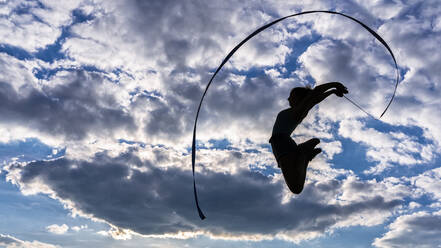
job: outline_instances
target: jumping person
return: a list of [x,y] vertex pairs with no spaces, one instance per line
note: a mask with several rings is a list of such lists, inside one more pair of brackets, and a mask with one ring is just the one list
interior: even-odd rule
[[297,87],[292,89],[288,100],[291,107],[280,112],[277,117],[273,128],[272,135],[269,141],[278,164],[281,169],[287,185],[290,190],[295,194],[300,194],[303,189],[305,181],[307,167],[310,161],[323,150],[315,147],[321,142],[318,138],[313,138],[301,144],[297,145],[295,141],[290,137],[292,133],[307,115],[309,111],[316,105],[332,94],[336,94],[337,96],[341,97],[348,92],[347,88],[342,84],[338,82],[331,82],[325,84],[319,85],[312,89],[304,87]]

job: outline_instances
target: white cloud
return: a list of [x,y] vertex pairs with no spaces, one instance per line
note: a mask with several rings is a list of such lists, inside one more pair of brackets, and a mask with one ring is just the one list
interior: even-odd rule
[[0,246],[7,248],[55,248],[60,247],[55,245],[54,245],[37,241],[25,241],[21,240],[9,235],[6,235],[0,234]]
[[38,84],[38,80],[35,77],[32,72],[34,67],[35,67],[39,64],[34,61],[23,61],[0,52],[0,69],[2,72],[0,75],[0,82],[8,82],[12,85],[14,89],[19,90],[17,89],[35,86]]
[[411,196],[412,192],[411,188],[405,185],[402,180],[393,177],[384,179],[380,181],[374,179],[367,181],[363,181],[353,176],[352,176],[343,182],[342,189],[342,193],[338,196],[338,200],[343,202],[348,202],[359,201],[365,199],[369,199],[380,195],[389,200],[397,200],[402,199],[405,197]]
[[440,100],[441,88],[439,83],[441,79],[439,72],[441,69],[440,61],[441,55],[438,51],[438,45],[441,41],[441,36],[439,31],[435,30],[432,24],[438,18],[440,6],[438,1],[424,1],[424,8],[418,9],[408,5],[407,10],[411,15],[406,17],[402,17],[390,22],[385,23],[380,27],[385,39],[389,40],[396,51],[397,59],[401,67],[408,70],[399,88],[396,100],[386,117],[387,121],[395,124],[420,126],[424,131],[424,136],[434,140],[437,146],[437,151],[439,152],[441,141],[441,127],[436,124],[440,122]]
[[411,209],[420,208],[422,205],[416,202],[410,202],[409,205],[409,209]]
[[80,226],[73,226],[70,228],[74,231],[78,232],[84,229],[86,229],[89,227],[86,225],[82,225]]
[[435,169],[427,171],[411,179],[414,185],[420,190],[425,193],[427,193],[432,196],[434,200],[441,201],[441,168],[435,168]]
[[378,18],[385,19],[389,19],[393,18],[398,15],[401,10],[405,7],[403,3],[400,1],[383,1],[385,0],[377,1],[368,1],[356,0],[357,4],[358,4],[364,7],[369,10],[372,14],[374,16]]
[[112,225],[111,224],[111,229],[110,229],[107,231],[98,231],[97,234],[105,236],[114,238],[116,240],[128,240],[132,239],[132,235],[137,234],[132,231],[128,229],[124,229],[116,227]]
[[[30,52],[36,52],[37,50],[55,42],[57,38],[61,35],[61,27],[70,23],[71,21],[71,16],[70,11],[76,7],[78,1],[69,1],[69,3],[63,4],[57,4],[51,1],[44,1],[43,6],[46,8],[41,8],[36,1],[27,1],[25,2],[17,0],[19,1],[9,1],[5,4],[0,4],[0,13],[4,13],[0,18],[0,40],[4,43],[11,45],[20,47]],[[19,9],[28,9],[21,14],[17,13]]]
[[72,15],[71,11],[75,9],[80,6],[80,4],[84,0],[73,0],[65,2],[47,0],[43,0],[39,2],[41,2],[45,8],[37,8],[32,10],[32,13],[39,17],[44,23],[48,23],[54,27],[61,27],[70,24],[72,21]]
[[46,228],[48,232],[59,235],[64,234],[69,230],[69,226],[68,226],[65,224],[60,225],[54,224],[47,226]]
[[[168,70],[176,63],[184,63],[190,67],[213,66],[219,63],[219,58],[241,38],[234,35],[248,30],[251,24],[255,25],[270,17],[262,15],[247,15],[246,12],[259,13],[255,10],[241,10],[237,8],[231,8],[231,5],[225,2],[216,3],[203,3],[172,1],[163,2],[163,4],[157,5],[133,1],[128,1],[123,4],[110,1],[99,1],[99,5],[95,6],[94,12],[99,13],[93,21],[77,25],[72,29],[81,39],[70,39],[64,44],[63,48],[69,55],[77,60],[98,65],[102,68],[110,69],[116,67],[121,67],[132,72],[159,67]],[[262,43],[249,44],[249,49],[253,55],[244,57],[236,61],[240,67],[239,60],[247,64],[261,65],[274,63],[274,57],[278,62],[287,51],[286,46],[273,45],[262,47]],[[281,54],[280,58],[273,56],[274,52]],[[259,51],[266,53],[265,57],[260,56]],[[223,33],[232,33],[224,37]],[[273,40],[275,36],[267,36]],[[198,12],[202,8],[205,12]],[[99,57],[95,57],[98,51]],[[170,8],[175,11],[169,12]],[[265,62],[265,58],[270,60]],[[105,60],[101,58],[110,58]]]
[[400,132],[384,132],[371,128],[367,128],[363,122],[356,120],[347,119],[340,122],[339,133],[342,137],[348,138],[365,146],[367,150],[366,154],[368,159],[379,163],[377,165],[366,170],[365,173],[371,173],[378,174],[395,164],[402,165],[411,165],[427,163],[431,161],[435,156],[436,152],[433,145],[429,144],[425,144],[418,141],[416,136],[410,136]]

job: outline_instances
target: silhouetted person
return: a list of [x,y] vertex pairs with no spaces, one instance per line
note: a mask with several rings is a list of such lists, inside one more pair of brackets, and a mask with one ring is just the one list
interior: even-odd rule
[[348,92],[346,87],[342,84],[338,82],[331,82],[322,85],[318,85],[313,89],[301,87],[292,88],[288,100],[291,107],[280,112],[277,117],[273,128],[272,135],[269,141],[271,144],[273,152],[278,164],[281,169],[287,185],[292,192],[296,194],[300,194],[304,186],[306,175],[306,170],[309,163],[314,157],[323,150],[315,147],[321,142],[318,138],[311,139],[301,144],[297,145],[295,141],[290,136],[294,130],[308,114],[309,110],[332,94],[336,94],[337,96],[341,97]]

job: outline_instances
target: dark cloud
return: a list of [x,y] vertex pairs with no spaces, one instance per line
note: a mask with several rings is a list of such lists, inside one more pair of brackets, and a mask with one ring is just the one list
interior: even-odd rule
[[[247,77],[242,84],[231,83],[230,79],[219,79],[219,82],[215,85],[213,85],[210,93],[206,100],[206,104],[207,112],[212,113],[220,119],[227,117],[233,121],[238,118],[243,119],[249,119],[258,120],[269,114],[269,110],[273,110],[279,100],[278,96],[282,95],[284,100],[288,98],[290,89],[286,89],[285,95],[283,95],[283,89],[277,88],[276,83],[268,76],[264,74],[254,77]],[[288,101],[285,102],[288,106]]]
[[377,247],[401,247],[405,248],[418,247],[426,248],[437,247],[441,244],[441,214],[437,213],[418,212],[410,215],[404,215],[399,217],[389,226],[390,230],[381,238],[377,238],[373,244]]
[[337,223],[366,212],[373,216],[377,213],[386,213],[400,205],[400,200],[388,200],[380,196],[367,197],[366,199],[344,205],[321,202],[324,194],[338,191],[342,186],[341,182],[333,180],[306,186],[305,191],[301,196],[281,205],[282,193],[285,186],[281,182],[271,183],[271,179],[257,172],[241,171],[234,175],[206,171],[203,175],[198,175],[198,181],[201,204],[209,218],[204,221],[199,221],[195,208],[192,191],[191,172],[175,168],[159,169],[145,163],[141,167],[146,168],[146,172],[130,169],[130,165],[139,163],[139,159],[131,151],[116,157],[111,157],[104,153],[97,153],[91,162],[78,160],[63,159],[33,162],[25,166],[15,165],[9,168],[21,170],[21,184],[27,184],[36,180],[47,184],[60,198],[72,201],[77,209],[120,227],[131,229],[142,234],[159,234],[182,231],[192,231],[202,229],[218,234],[231,233],[236,235],[245,234],[275,234],[279,232],[293,230],[300,233],[313,231],[322,233]]
[[135,128],[134,122],[131,116],[120,108],[114,106],[116,101],[113,96],[104,92],[98,92],[98,86],[103,84],[103,78],[98,74],[78,71],[73,74],[73,79],[68,79],[62,84],[54,86],[45,86],[40,90],[27,85],[15,90],[12,85],[6,82],[0,82],[0,121],[4,123],[9,123],[30,127],[49,134],[63,135],[72,139],[81,139],[91,132],[110,132],[114,129],[121,128],[131,129]]
[[[231,126],[256,130],[265,126],[269,131],[273,121],[271,117],[276,115],[281,101],[285,103],[285,107],[289,107],[287,99],[290,90],[293,85],[287,85],[280,87],[276,87],[276,82],[266,74],[246,77],[243,83],[232,82],[231,74],[227,71],[220,75],[212,85],[203,103],[199,120],[200,125],[223,127],[227,128]],[[149,136],[161,136],[169,138],[175,138],[190,133],[193,127],[196,111],[205,86],[209,79],[208,75],[201,82],[197,84],[184,79],[169,86],[169,90],[164,96],[166,100],[164,102],[152,101],[150,106],[154,109],[149,112],[149,117],[145,129]],[[173,81],[183,75],[172,75],[166,81]]]
[[153,110],[149,112],[148,122],[146,124],[145,130],[149,136],[156,136],[165,137],[171,139],[178,137],[184,134],[189,132],[191,127],[191,120],[193,117],[194,110],[192,109],[197,106],[192,104],[187,104],[181,101],[171,94],[170,96],[167,96],[167,102],[156,102]]

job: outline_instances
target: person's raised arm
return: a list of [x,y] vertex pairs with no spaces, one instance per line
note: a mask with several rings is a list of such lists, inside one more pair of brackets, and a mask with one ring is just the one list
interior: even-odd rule
[[340,91],[347,91],[346,87],[342,84],[339,82],[331,82],[323,84],[314,87],[313,91],[315,91],[318,93],[323,93],[329,90],[330,89],[334,88]]
[[332,94],[336,94],[338,96],[342,97],[343,95],[340,91],[336,89],[334,89],[321,93],[316,94],[315,96],[311,98],[310,105],[311,103],[311,108],[315,105],[319,103],[325,99]]
[[[332,94],[336,94],[337,96],[341,97],[348,92],[347,88],[342,84],[337,82],[330,82],[332,83],[323,84],[316,87],[315,87],[303,101],[299,103],[297,107],[302,113],[306,113],[316,105]],[[328,90],[331,89],[333,90]]]

